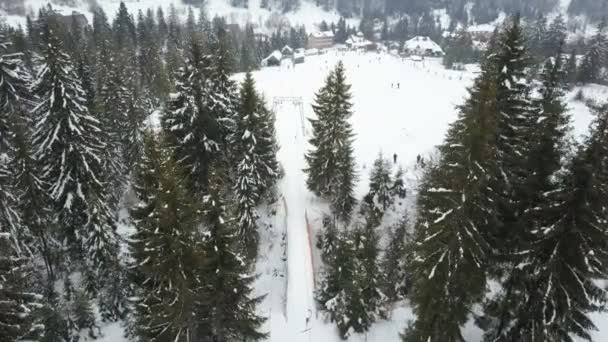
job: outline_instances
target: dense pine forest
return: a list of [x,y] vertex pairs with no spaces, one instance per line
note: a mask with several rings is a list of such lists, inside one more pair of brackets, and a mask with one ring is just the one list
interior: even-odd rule
[[[267,54],[287,44],[303,48],[309,35],[302,26],[275,32],[267,39],[255,35],[253,27],[231,28],[222,17],[210,17],[204,7],[190,9],[183,21],[173,7],[166,13],[160,8],[130,14],[123,2],[113,18],[97,7],[90,26],[74,20],[67,25],[49,4],[27,20],[27,27],[0,26],[0,341],[76,342],[101,338],[103,324],[120,321],[128,341],[191,342],[264,341],[270,333],[262,329],[268,318],[257,309],[265,297],[254,292],[255,265],[260,256],[260,208],[279,199],[277,183],[282,177],[274,113],[252,74]],[[356,171],[353,93],[343,62],[331,67],[322,87],[315,92],[305,162],[306,186],[314,196],[328,204],[316,242],[323,264],[314,300],[344,340],[390,317],[394,304],[407,299],[416,315],[399,337],[406,342],[464,342],[463,327],[472,319],[487,341],[592,341],[591,332],[597,329],[590,316],[605,309],[608,294],[603,282],[608,276],[608,104],[588,101],[595,118],[584,141],[573,141],[571,120],[563,94],[576,85],[608,83],[608,26],[598,17],[596,34],[581,42],[566,41],[568,30],[561,15],[549,21],[537,15],[555,6],[554,1],[535,1],[496,29],[484,50],[472,49],[471,37],[463,29],[442,36],[440,26],[408,23],[406,18],[384,31],[380,40],[388,43],[419,34],[443,37],[446,66],[479,62],[480,69],[433,159],[417,161],[424,174],[417,190],[415,217],[394,208],[409,195],[397,157],[380,154],[370,168],[369,179],[361,179]],[[344,17],[361,6],[427,14],[433,2],[337,2]],[[351,29],[342,18],[338,23],[321,23],[336,33],[336,43],[366,26]],[[378,230],[386,214],[397,210],[399,218],[383,237]],[[486,11],[511,10],[519,1],[498,1]],[[577,13],[602,5],[601,1],[589,6],[573,1],[570,9]],[[368,193],[359,199],[354,192],[358,182],[369,182]],[[455,11],[465,5],[457,1],[436,1]],[[236,72],[243,72],[242,82],[234,81]]]

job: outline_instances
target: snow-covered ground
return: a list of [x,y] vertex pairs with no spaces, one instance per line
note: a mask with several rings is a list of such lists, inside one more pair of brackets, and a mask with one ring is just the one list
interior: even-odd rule
[[[256,282],[256,294],[267,296],[258,311],[269,319],[264,328],[270,334],[270,342],[304,342],[313,341],[336,342],[341,341],[333,324],[325,321],[322,312],[316,312],[314,298],[315,281],[319,276],[319,258],[314,243],[314,236],[321,227],[320,218],[328,206],[306,190],[303,155],[309,147],[310,127],[306,119],[313,116],[311,105],[315,93],[322,85],[329,71],[341,60],[345,63],[347,79],[352,86],[354,116],[351,120],[356,134],[355,152],[359,177],[357,197],[362,197],[367,190],[369,168],[380,151],[390,160],[395,152],[398,156],[397,163],[403,166],[406,171],[409,204],[411,208],[419,173],[415,166],[417,155],[427,156],[443,139],[448,126],[457,116],[456,106],[462,103],[475,76],[476,67],[470,65],[467,71],[446,71],[438,59],[428,59],[422,62],[405,60],[386,54],[331,51],[323,55],[306,57],[305,63],[294,66],[288,62],[280,67],[265,68],[254,73],[257,86],[276,113],[276,126],[280,149],[278,157],[285,171],[285,176],[278,185],[278,201],[260,209],[260,223],[261,245],[256,270],[259,276]],[[397,342],[402,331],[413,315],[407,302],[396,304],[390,320],[377,322],[366,335],[353,335],[348,341]],[[584,104],[573,101],[577,88],[567,95],[573,117],[574,135],[579,137],[585,134],[592,117]],[[608,340],[608,314],[594,314],[593,319],[602,330],[593,336],[599,342]],[[585,96],[600,101],[608,100],[608,87],[591,86],[584,89]],[[104,329],[105,335],[103,342],[120,342],[121,326],[114,324]],[[480,341],[481,332],[470,322],[465,329],[464,336],[470,342]],[[307,219],[312,231],[307,230]],[[236,75],[239,81],[244,75]]]

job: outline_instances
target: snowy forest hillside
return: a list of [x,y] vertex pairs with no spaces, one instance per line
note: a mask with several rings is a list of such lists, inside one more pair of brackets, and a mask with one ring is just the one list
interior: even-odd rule
[[[593,8],[576,2],[496,0],[491,8],[483,1],[334,2],[296,2],[287,10],[284,1],[253,2],[209,0],[204,6],[154,0],[92,2],[24,0],[25,9],[3,1],[2,10],[14,13],[0,21],[0,342],[221,342],[254,341],[502,342],[525,341],[575,342],[608,340],[608,20],[569,11]],[[262,26],[229,13],[248,14],[248,6],[279,7],[250,12],[266,15]]]
[[[526,18],[533,19],[542,14],[559,13],[577,20],[571,25],[580,26],[596,23],[608,12],[608,0],[419,0],[232,0],[172,0],[168,1],[148,0],[129,0],[124,2],[132,13],[149,8],[163,6],[166,11],[172,2],[185,17],[185,6],[207,6],[210,14],[226,17],[229,23],[235,23],[243,26],[247,23],[252,23],[262,27],[273,25],[278,25],[277,21],[288,21],[292,26],[305,25],[309,31],[322,21],[337,22],[340,17],[352,18],[351,24],[357,22],[363,18],[401,17],[405,15],[413,20],[427,13],[435,13],[446,28],[458,25],[476,25],[494,22],[503,13],[511,14],[520,13]],[[108,14],[116,11],[120,2],[116,0],[52,0],[51,3],[57,8],[69,12],[76,10],[89,16],[94,6],[101,6]],[[0,0],[0,8],[16,22],[23,22],[25,14],[32,14],[49,1],[43,0]]]

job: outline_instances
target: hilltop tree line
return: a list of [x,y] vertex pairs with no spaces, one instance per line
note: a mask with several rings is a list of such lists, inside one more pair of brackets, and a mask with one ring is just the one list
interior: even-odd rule
[[50,6],[41,9],[38,18],[29,20],[27,31],[0,26],[0,341],[75,342],[99,337],[101,322],[122,322],[131,341],[207,341],[262,340],[267,334],[260,328],[266,319],[256,314],[256,305],[264,298],[253,295],[253,265],[258,251],[257,205],[274,197],[274,186],[279,176],[273,114],[269,109],[249,73],[239,87],[231,78],[236,63],[224,20],[190,15],[184,24],[171,12],[167,21],[161,11],[140,13],[136,21],[122,3],[112,23],[100,8],[96,9],[92,26],[81,27],[76,19],[66,28]]
[[[524,43],[528,51],[531,65],[540,70],[547,59],[554,58],[559,52],[564,60],[563,71],[563,76],[567,85],[571,88],[578,84],[597,83],[602,84],[608,82],[608,21],[604,19],[600,21],[594,34],[588,39],[576,42],[566,43],[567,30],[564,18],[560,15],[555,17],[549,24],[545,16],[541,16],[523,26]],[[482,50],[474,46],[473,37],[468,31],[460,29],[443,40],[445,55],[443,62],[445,66],[450,68],[457,64],[478,62],[483,56]],[[486,43],[486,48],[490,48],[498,38],[499,31],[498,29]]]

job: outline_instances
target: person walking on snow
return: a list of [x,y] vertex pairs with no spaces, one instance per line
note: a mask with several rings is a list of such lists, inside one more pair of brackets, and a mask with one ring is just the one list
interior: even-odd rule
[[393,156],[394,164],[396,164],[397,160],[397,155],[395,152]]

